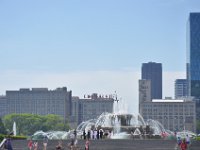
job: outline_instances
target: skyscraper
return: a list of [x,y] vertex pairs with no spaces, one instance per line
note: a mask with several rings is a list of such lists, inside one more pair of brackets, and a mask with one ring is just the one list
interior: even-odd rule
[[187,30],[187,77],[189,85],[189,96],[193,96],[197,98],[200,98],[200,13],[190,13]]
[[198,120],[200,120],[200,13],[190,13],[188,22],[187,27],[187,72],[188,86],[188,90],[189,96],[194,96],[196,99],[196,115]]
[[142,66],[142,79],[145,80],[150,80],[151,82],[151,99],[162,99],[162,65],[163,64],[154,62],[151,62],[147,63],[143,63]]
[[187,79],[176,79],[175,82],[175,98],[183,97],[188,96],[188,91],[187,84],[188,86],[187,82],[188,84]]

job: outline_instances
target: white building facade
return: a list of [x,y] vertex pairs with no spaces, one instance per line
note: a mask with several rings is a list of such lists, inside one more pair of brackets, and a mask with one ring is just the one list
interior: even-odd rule
[[166,129],[168,129],[172,131],[176,131],[189,130],[195,132],[196,130],[196,117],[195,106],[195,102],[191,100],[174,100],[170,99],[168,100],[164,99],[164,100],[159,99],[155,99],[150,102],[146,102],[140,103],[140,114],[143,116],[144,120],[152,119],[155,120],[159,121],[164,127]]

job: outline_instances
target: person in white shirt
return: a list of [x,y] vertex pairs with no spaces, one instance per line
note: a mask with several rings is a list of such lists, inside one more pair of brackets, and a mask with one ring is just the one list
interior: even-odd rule
[[90,133],[90,137],[92,141],[94,134],[94,132],[91,128]]
[[97,130],[95,128],[94,133],[94,138],[96,141],[97,137]]

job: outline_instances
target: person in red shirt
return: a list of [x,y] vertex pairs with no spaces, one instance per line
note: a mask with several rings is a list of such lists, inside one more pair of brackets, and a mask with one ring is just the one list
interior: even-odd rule
[[89,147],[90,143],[88,139],[87,139],[85,143],[85,150],[89,150]]
[[32,140],[29,140],[28,145],[29,150],[32,150],[33,144]]
[[187,150],[187,144],[184,138],[182,142],[180,145],[181,150]]

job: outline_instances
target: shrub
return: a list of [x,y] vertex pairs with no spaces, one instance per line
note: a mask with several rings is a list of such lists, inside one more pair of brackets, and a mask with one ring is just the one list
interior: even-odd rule
[[195,139],[200,141],[200,136],[197,136]]
[[1,133],[0,137],[0,141],[1,141],[5,138],[11,137],[9,138],[16,140],[20,140],[27,139],[27,137],[25,136],[16,136],[2,135]]

